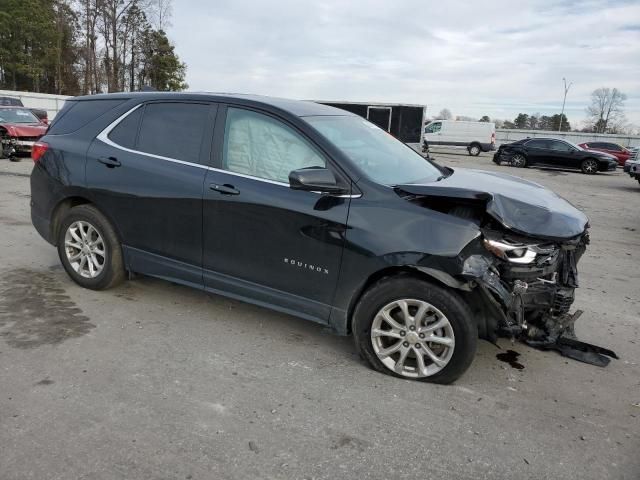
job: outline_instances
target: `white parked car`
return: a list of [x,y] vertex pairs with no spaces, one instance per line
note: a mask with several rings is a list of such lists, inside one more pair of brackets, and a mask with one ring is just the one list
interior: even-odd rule
[[461,147],[466,148],[470,155],[477,156],[483,151],[486,152],[495,150],[495,124],[490,122],[457,121],[449,120],[435,120],[424,127],[423,144],[423,151],[427,152],[431,146]]

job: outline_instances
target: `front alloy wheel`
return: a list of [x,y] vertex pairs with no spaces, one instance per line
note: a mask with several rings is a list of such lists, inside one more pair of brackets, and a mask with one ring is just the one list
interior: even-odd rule
[[390,370],[403,376],[413,378],[428,377],[440,371],[449,363],[455,349],[455,336],[450,322],[442,312],[425,301],[413,299],[400,299],[385,305],[374,318],[371,331],[371,339],[374,351],[381,362]]
[[462,375],[470,365],[475,354],[478,335],[477,325],[466,301],[454,290],[428,281],[408,273],[401,273],[381,279],[366,290],[356,305],[352,318],[352,327],[356,348],[369,365],[377,371],[402,378],[446,384],[454,381]]

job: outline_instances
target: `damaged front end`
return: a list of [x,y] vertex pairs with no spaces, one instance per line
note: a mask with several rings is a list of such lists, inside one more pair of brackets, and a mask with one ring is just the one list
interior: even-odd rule
[[[584,215],[563,199],[538,185],[519,179],[509,184],[510,179],[487,172],[476,172],[473,186],[468,185],[464,174],[448,186],[446,182],[426,186],[404,185],[396,188],[398,194],[412,203],[475,223],[480,233],[459,255],[460,269],[457,276],[464,279],[470,301],[479,320],[480,333],[490,341],[495,341],[498,335],[520,340],[536,348],[559,351],[563,355],[584,362],[605,367],[616,354],[610,350],[581,342],[575,337],[574,324],[582,312],[570,313],[578,283],[578,263],[589,243],[588,220]],[[479,189],[483,174],[492,180],[492,191]],[[518,192],[502,188],[501,184],[516,185]]]
[[578,274],[577,265],[589,242],[588,231],[575,238],[561,242],[542,242],[489,230],[483,230],[482,246],[496,257],[488,260],[485,256],[466,258],[462,275],[475,281],[498,314],[497,333],[513,339],[517,338],[534,347],[549,350],[556,350],[570,358],[600,366],[605,366],[610,362],[608,357],[617,358],[613,351],[578,341],[573,326],[583,311],[570,312],[578,285]]

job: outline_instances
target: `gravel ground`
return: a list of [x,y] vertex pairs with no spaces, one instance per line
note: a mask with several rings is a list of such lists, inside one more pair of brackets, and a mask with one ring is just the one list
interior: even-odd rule
[[437,161],[445,165],[505,171],[540,183],[557,191],[589,215],[592,225],[592,242],[580,265],[581,283],[575,307],[585,310],[576,327],[580,339],[614,349],[622,358],[602,369],[501,339],[500,347],[517,351],[524,369],[518,370],[496,359],[498,347],[482,341],[473,367],[453,386],[436,386],[397,379],[370,371],[358,357],[350,339],[325,334],[320,326],[267,310],[143,276],[107,292],[86,291],[73,284],[59,265],[56,251],[37,235],[29,220],[29,159],[18,163],[0,162],[0,479],[241,479],[254,478],[339,479],[429,478],[492,479],[640,479],[640,275],[636,260],[640,249],[639,185],[621,172],[585,176],[574,172],[497,167],[486,153],[475,159],[464,154],[434,152]]

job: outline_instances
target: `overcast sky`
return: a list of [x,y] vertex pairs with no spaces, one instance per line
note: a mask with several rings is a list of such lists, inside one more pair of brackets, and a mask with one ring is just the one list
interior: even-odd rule
[[583,122],[591,91],[601,86],[616,87],[627,94],[626,111],[629,120],[640,127],[640,1],[496,0],[471,1],[355,0],[229,0],[174,0],[172,26],[168,31],[182,60],[188,64],[187,79],[191,90],[254,93],[304,99],[395,102],[426,104],[430,116],[447,107],[456,115],[513,119],[518,112],[551,114],[560,112],[563,91],[562,76],[573,82],[567,98],[566,111],[572,126]]

